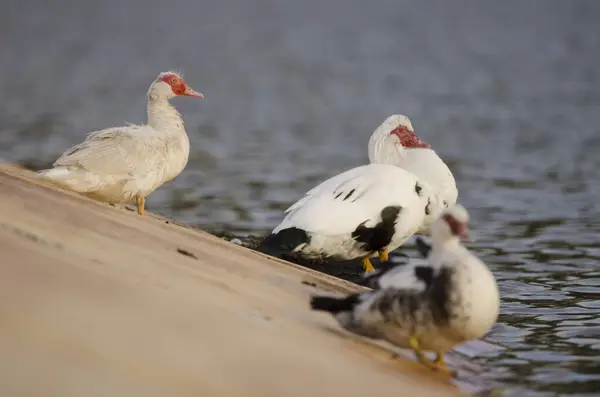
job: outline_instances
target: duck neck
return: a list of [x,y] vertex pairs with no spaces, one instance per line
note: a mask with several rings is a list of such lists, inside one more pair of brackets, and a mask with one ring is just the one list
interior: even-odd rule
[[381,131],[376,131],[370,138],[368,146],[368,155],[370,163],[393,165],[399,165],[405,157],[405,149],[399,142],[397,143],[393,142],[393,138],[387,131],[383,130]]
[[453,249],[459,246],[460,245],[460,241],[458,237],[454,236],[450,237],[446,236],[442,237],[439,237],[434,234],[432,236],[432,241],[434,245],[435,246],[439,247],[443,247],[445,249]]
[[168,99],[150,94],[148,100],[147,111],[148,125],[157,130],[170,135],[185,134],[184,124],[180,114],[169,102]]

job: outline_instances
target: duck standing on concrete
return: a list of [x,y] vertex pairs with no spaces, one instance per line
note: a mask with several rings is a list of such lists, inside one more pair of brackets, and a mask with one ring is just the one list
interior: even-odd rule
[[37,172],[39,177],[66,188],[109,203],[126,203],[136,200],[138,214],[144,215],[145,198],[162,184],[173,179],[182,172],[187,163],[190,149],[189,140],[180,114],[168,101],[177,96],[186,96],[204,98],[202,94],[189,87],[181,76],[174,72],[160,73],[148,90],[147,116],[149,122],[145,125],[130,125],[91,132],[83,142],[65,151],[54,163],[53,168]]
[[[376,339],[382,339],[404,348],[411,348],[415,353],[419,362],[433,369],[447,370],[444,361],[444,353],[457,345],[472,339],[481,338],[497,320],[499,309],[499,292],[494,276],[485,264],[461,245],[459,239],[468,236],[468,213],[464,207],[458,204],[445,210],[432,226],[432,247],[418,238],[418,246],[426,261],[412,262],[388,268],[367,276],[367,282],[375,290],[351,295],[345,298],[338,298],[323,296],[312,296],[311,309],[330,312],[344,328],[357,334]],[[435,351],[438,355],[434,361],[429,360],[423,355],[425,350]]]

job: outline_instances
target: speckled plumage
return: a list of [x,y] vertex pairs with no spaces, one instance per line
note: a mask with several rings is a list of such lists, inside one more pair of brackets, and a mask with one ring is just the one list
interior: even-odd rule
[[[469,220],[463,206],[457,205],[444,211],[432,227],[432,246],[423,259],[415,259],[406,264],[385,267],[367,276],[365,281],[373,290],[341,299],[349,304],[342,306],[336,303],[337,298],[315,296],[312,301],[312,309],[328,311],[333,314],[343,327],[360,335],[386,340],[400,347],[413,347],[416,340],[420,349],[442,353],[468,340],[482,337],[496,321],[499,309],[499,295],[496,281],[487,266],[460,244],[457,235],[466,229],[449,227],[449,216],[467,218],[459,226]],[[421,240],[421,245],[428,245]]]

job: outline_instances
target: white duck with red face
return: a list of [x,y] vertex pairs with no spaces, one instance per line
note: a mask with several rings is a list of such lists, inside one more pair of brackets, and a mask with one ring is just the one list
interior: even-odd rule
[[[444,208],[453,206],[457,201],[458,193],[454,177],[450,169],[431,147],[416,135],[411,122],[407,116],[397,114],[388,117],[372,134],[368,143],[368,156],[371,164],[381,164],[397,166],[415,175],[422,181],[427,183],[431,188],[441,206],[433,205],[416,233],[429,236],[431,223],[439,216],[440,211]],[[305,196],[290,206],[284,213],[288,214],[295,211],[321,192],[333,189],[347,178],[347,173],[343,173],[333,177],[308,191]]]
[[66,188],[109,203],[126,203],[136,200],[139,215],[144,215],[145,198],[162,184],[173,179],[180,174],[187,164],[190,148],[189,142],[181,115],[168,101],[177,96],[203,98],[202,94],[193,90],[178,73],[171,72],[160,73],[148,90],[147,115],[149,122],[145,125],[130,125],[91,132],[83,142],[68,149],[54,162],[53,168],[37,172],[40,177]]
[[[498,287],[494,275],[484,263],[461,244],[460,240],[468,237],[468,211],[458,204],[443,211],[441,215],[432,225],[432,246],[428,245],[421,238],[417,238],[417,246],[424,259],[412,260],[408,263],[389,267],[366,276],[367,282],[374,290],[341,298],[318,296],[312,298],[311,305],[314,310],[326,311],[334,315],[343,327],[362,336],[386,340],[398,346],[412,349],[421,363],[433,369],[447,369],[444,362],[445,352],[466,341],[483,337],[498,319],[500,301]],[[427,350],[437,352],[437,358],[430,362],[423,353]]]
[[[389,117],[377,128],[370,138],[368,148],[368,155],[371,163],[389,164],[400,167],[416,175],[423,180],[430,184],[442,201],[445,207],[450,207],[457,203],[458,193],[455,180],[451,171],[445,163],[430,146],[415,134],[412,124],[408,117],[397,114]],[[431,214],[417,234],[428,234],[430,225],[436,218],[438,214]]]
[[415,233],[429,234],[431,224],[448,203],[454,204],[457,194],[452,173],[434,151],[414,134],[410,121],[406,116],[395,115],[387,118],[375,131],[370,139],[368,149],[370,164],[354,168],[331,178],[314,187],[286,210],[284,219],[263,242],[261,249],[265,253],[278,254],[292,252],[307,259],[326,259],[349,260],[361,257],[366,271],[374,270],[369,258],[378,254],[381,261],[387,261],[389,252],[399,247]]

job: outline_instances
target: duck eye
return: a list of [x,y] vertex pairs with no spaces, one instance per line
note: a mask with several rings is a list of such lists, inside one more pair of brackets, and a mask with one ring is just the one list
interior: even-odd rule
[[171,81],[173,83],[177,83],[177,78],[175,77],[173,77]]

